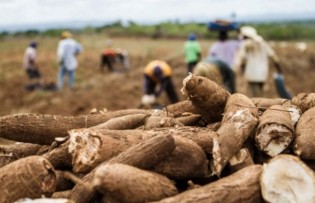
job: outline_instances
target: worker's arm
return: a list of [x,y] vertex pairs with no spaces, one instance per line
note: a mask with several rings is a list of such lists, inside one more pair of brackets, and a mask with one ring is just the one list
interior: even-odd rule
[[165,77],[167,78],[163,78],[160,83],[160,87],[158,91],[155,92],[155,94],[156,98],[160,96],[161,93],[165,90],[169,83],[169,77]]
[[58,45],[57,52],[57,58],[58,64],[62,65],[64,60],[64,44],[61,40]]
[[279,61],[274,61],[274,64],[276,69],[279,74],[282,74],[282,68]]
[[269,57],[271,58],[274,65],[278,73],[278,74],[282,74],[282,67],[281,67],[279,58],[275,52],[267,42],[265,44],[267,51]]

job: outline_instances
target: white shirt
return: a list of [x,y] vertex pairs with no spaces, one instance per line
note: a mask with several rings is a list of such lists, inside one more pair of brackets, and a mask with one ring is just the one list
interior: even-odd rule
[[214,43],[209,49],[208,55],[212,57],[214,57],[223,61],[226,63],[232,68],[232,67],[234,63],[234,59],[239,47],[240,43],[238,40],[227,40],[223,41],[219,41]]
[[270,58],[271,56],[274,61],[278,61],[278,59],[273,49],[272,49],[262,38],[254,40],[250,39],[244,40],[240,47],[239,52],[237,53],[235,66],[238,70],[240,68],[242,64],[245,64],[245,72],[244,74],[246,79],[250,82],[264,82],[267,80],[269,71],[269,56]]
[[32,68],[32,64],[31,61],[35,62],[36,58],[36,49],[33,47],[27,47],[27,49],[25,50],[23,62],[23,66],[25,69]]
[[78,64],[76,57],[82,50],[82,48],[80,44],[76,41],[75,40],[70,38],[66,38],[66,39],[61,40],[58,45],[57,53],[58,61],[60,64],[64,65],[67,70],[71,71],[76,69]]

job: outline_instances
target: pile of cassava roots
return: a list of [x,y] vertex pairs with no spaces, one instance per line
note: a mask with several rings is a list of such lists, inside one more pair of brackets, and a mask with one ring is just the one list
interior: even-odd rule
[[162,110],[150,109],[128,109],[113,111],[94,111],[87,115],[71,116],[32,114],[15,114],[0,117],[0,139],[9,140],[6,144],[0,145],[0,203],[25,202],[63,202],[86,203],[92,202],[125,203],[157,202],[162,203],[212,203],[226,203],[289,202],[304,203],[315,202],[315,114],[315,93],[299,93],[290,100],[279,98],[251,98],[239,93],[231,94],[218,84],[201,76],[189,75],[183,82],[182,93],[186,95],[187,100],[165,106]]

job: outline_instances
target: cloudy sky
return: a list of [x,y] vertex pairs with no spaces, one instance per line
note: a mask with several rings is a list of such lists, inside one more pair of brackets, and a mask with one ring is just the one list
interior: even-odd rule
[[259,16],[267,14],[288,15],[307,13],[315,16],[315,5],[314,0],[0,0],[0,26],[56,22],[77,21],[89,21],[94,20],[111,21],[120,19],[124,21],[131,20],[138,22],[156,22],[177,19],[181,21],[188,21],[205,19],[206,20],[219,17],[224,18],[230,17],[232,13],[235,13],[237,18],[242,18],[250,16]]

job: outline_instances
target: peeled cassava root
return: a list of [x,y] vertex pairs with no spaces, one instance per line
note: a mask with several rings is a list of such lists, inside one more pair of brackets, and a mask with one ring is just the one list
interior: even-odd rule
[[157,202],[162,203],[173,203],[177,202],[186,203],[196,202],[201,203],[215,203],[232,202],[253,203],[260,202],[261,197],[260,190],[260,185],[259,180],[262,170],[262,165],[252,165],[219,180],[201,187],[183,192],[175,196],[164,199]]
[[189,75],[184,79],[183,84],[184,87],[182,89],[183,94],[187,94],[193,105],[196,107],[198,114],[202,115],[202,117],[210,123],[220,121],[222,117],[222,113],[224,112],[225,105],[227,100],[230,95],[228,91],[227,91],[222,87],[216,83],[212,81],[207,78],[200,76]]
[[159,174],[139,169],[135,167],[122,164],[106,164],[96,169],[93,180],[93,186],[100,192],[104,194],[104,198],[106,198],[108,202],[113,202],[113,200],[118,202],[125,203],[134,203],[161,200],[161,199],[176,195],[178,193],[176,188],[172,181],[166,177]]
[[11,203],[17,200],[24,198],[38,198],[44,195],[48,197],[55,191],[56,183],[56,175],[55,171],[53,167],[48,160],[40,156],[28,156],[30,157],[23,158],[13,162],[1,168],[0,169],[0,178],[1,182],[0,187],[0,202],[5,203]]
[[286,108],[279,105],[274,105],[265,111],[259,119],[259,123],[255,137],[255,142],[258,149],[264,152],[270,156],[273,157],[279,154],[289,147],[294,138],[294,129],[290,115]]
[[260,183],[261,185],[262,196],[266,202],[307,202],[315,202],[315,176],[314,172],[301,161],[301,160],[294,156],[290,155],[278,155],[270,160],[267,164],[264,164],[263,170]]

